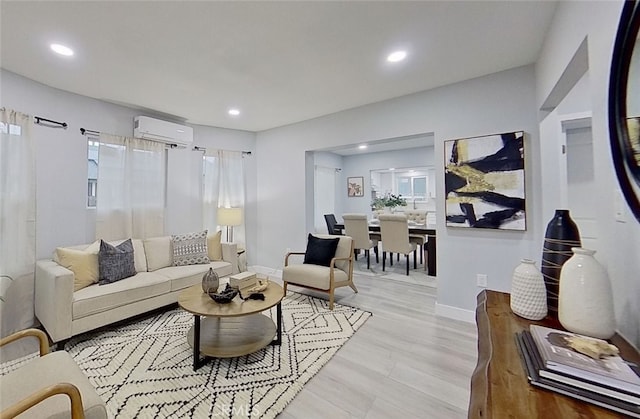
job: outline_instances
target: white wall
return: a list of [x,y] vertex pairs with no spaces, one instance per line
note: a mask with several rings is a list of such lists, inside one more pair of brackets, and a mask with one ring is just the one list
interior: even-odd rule
[[[631,341],[640,346],[640,271],[640,226],[625,205],[623,217],[624,222],[617,222],[614,216],[614,208],[618,187],[612,163],[609,143],[608,112],[607,100],[612,50],[622,3],[618,1],[597,2],[560,2],[536,66],[537,86],[536,99],[539,108],[560,78],[563,71],[580,44],[586,37],[588,42],[589,72],[589,108],[592,113],[592,129],[594,153],[594,171],[596,187],[593,192],[598,197],[595,210],[599,236],[597,259],[606,267],[612,282],[617,323],[619,331]],[[545,142],[547,132],[550,136],[557,125],[553,112],[541,122],[541,142]],[[551,186],[549,195],[545,192],[545,207],[553,208],[558,196]],[[544,152],[541,157],[543,173],[554,157]],[[563,108],[564,113],[572,110]]]
[[[93,241],[95,232],[95,211],[86,207],[87,179],[87,139],[79,131],[80,127],[114,134],[131,136],[133,132],[133,117],[139,115],[156,116],[133,109],[66,92],[43,85],[5,70],[0,70],[1,89],[0,106],[14,109],[24,113],[69,123],[68,130],[56,129],[35,125],[32,130],[36,146],[37,180],[37,258],[50,257],[56,246],[80,244]],[[166,220],[166,234],[196,231],[202,228],[202,218],[200,193],[201,171],[201,154],[188,148],[168,150],[168,174]],[[248,181],[247,190],[248,205],[246,218],[249,243],[255,245],[257,224],[256,213],[256,194],[255,133],[206,127],[195,125],[194,129],[195,145],[214,149],[243,150],[255,152],[246,161]],[[255,248],[247,253],[250,260],[255,253]]]
[[[360,213],[371,214],[371,181],[370,170],[381,169],[426,166],[432,166],[434,163],[434,147],[430,146],[416,148],[351,155],[343,157],[343,168],[342,173],[344,180],[342,193],[341,197],[344,203],[344,213]],[[360,176],[364,177],[364,197],[347,197],[346,190],[346,178],[354,176]]]
[[[312,201],[305,200],[305,151],[382,139],[433,132],[435,137],[434,156],[443,156],[443,140],[521,130],[526,131],[527,196],[528,228],[526,232],[485,231],[445,228],[442,219],[438,220],[438,304],[444,311],[448,307],[466,310],[467,317],[471,319],[479,289],[476,285],[476,273],[488,274],[489,288],[509,291],[512,271],[522,257],[540,259],[542,221],[536,210],[540,198],[538,130],[536,118],[534,70],[532,66],[526,66],[432,90],[402,97],[259,133],[257,137],[258,163],[258,214],[260,229],[258,236],[258,264],[279,267],[285,248],[304,249],[307,230],[307,210]],[[443,160],[435,158],[437,196],[443,197]],[[438,212],[443,214],[443,202],[437,202]],[[273,161],[283,162],[274,166]]]

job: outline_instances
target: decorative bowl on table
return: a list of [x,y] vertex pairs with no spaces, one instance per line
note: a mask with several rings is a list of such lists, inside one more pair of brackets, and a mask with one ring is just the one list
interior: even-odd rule
[[208,293],[209,297],[215,302],[220,304],[224,304],[229,303],[238,295],[239,291],[237,288],[233,288],[228,283],[226,287],[222,292],[218,293],[212,292]]

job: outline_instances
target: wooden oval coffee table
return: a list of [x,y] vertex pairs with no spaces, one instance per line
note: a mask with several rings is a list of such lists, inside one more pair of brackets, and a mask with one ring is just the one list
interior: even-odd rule
[[[237,295],[230,303],[224,304],[216,303],[206,294],[202,290],[201,284],[194,285],[181,292],[178,297],[178,303],[180,307],[194,315],[194,326],[188,331],[187,338],[190,345],[193,349],[193,367],[195,371],[206,362],[206,357],[226,358],[246,355],[257,351],[270,344],[279,345],[281,341],[282,316],[281,307],[281,302],[284,296],[284,290],[279,284],[271,282],[264,292],[265,300],[243,300]],[[268,317],[260,313],[277,305],[277,318],[275,323]],[[200,354],[206,355],[202,360]]]

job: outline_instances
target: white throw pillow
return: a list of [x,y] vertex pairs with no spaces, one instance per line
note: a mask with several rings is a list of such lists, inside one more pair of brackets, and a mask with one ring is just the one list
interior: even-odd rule
[[143,241],[148,271],[150,272],[173,265],[173,254],[171,246],[171,236],[164,236],[162,237],[148,238]]

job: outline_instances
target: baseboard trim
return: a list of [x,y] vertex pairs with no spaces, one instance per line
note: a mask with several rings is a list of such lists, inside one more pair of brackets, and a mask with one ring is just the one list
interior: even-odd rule
[[435,314],[438,316],[444,317],[469,323],[475,323],[475,311],[467,310],[456,307],[441,304],[436,301],[435,308]]

